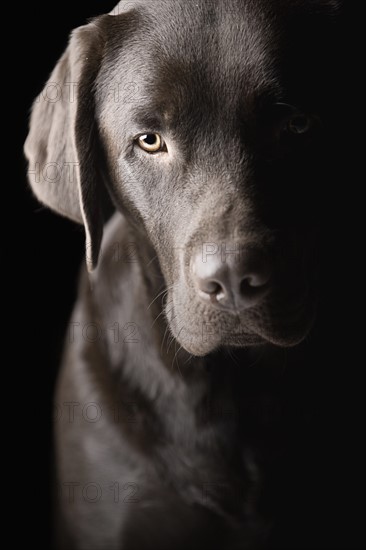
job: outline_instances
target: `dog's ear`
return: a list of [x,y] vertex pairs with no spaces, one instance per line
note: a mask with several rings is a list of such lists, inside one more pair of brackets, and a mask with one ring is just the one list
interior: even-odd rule
[[106,15],[97,18],[90,23],[73,31],[67,49],[57,64],[43,90],[34,103],[30,121],[30,128],[24,149],[29,162],[28,179],[35,194],[41,202],[63,215],[77,222],[84,224],[86,234],[87,268],[91,271],[97,262],[103,230],[103,223],[101,207],[101,169],[98,161],[98,134],[95,116],[94,88],[102,57],[105,43],[104,32],[107,21],[111,16]]

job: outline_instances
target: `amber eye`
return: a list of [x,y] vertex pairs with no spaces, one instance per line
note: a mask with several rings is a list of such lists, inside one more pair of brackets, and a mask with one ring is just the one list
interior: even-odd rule
[[165,146],[162,138],[159,134],[154,133],[150,134],[145,134],[141,135],[137,138],[137,142],[140,148],[149,153],[155,153],[164,150]]
[[310,117],[305,114],[300,113],[291,117],[287,122],[286,127],[287,131],[295,135],[299,135],[304,134],[310,130],[312,125],[312,121]]

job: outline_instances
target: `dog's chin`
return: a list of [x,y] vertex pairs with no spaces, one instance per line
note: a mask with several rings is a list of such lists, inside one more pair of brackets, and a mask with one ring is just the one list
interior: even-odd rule
[[209,322],[197,323],[197,319],[185,319],[184,311],[180,314],[178,307],[173,315],[168,315],[168,320],[171,332],[180,345],[190,354],[202,357],[224,347],[238,347],[242,348],[262,345],[266,343],[285,348],[293,347],[299,344],[307,337],[314,323],[316,308],[314,303],[307,303],[297,311],[296,315],[280,318],[274,315],[267,314],[262,317],[258,314],[252,316],[243,314],[240,318],[232,316],[219,319],[215,318]]
[[292,334],[270,334],[263,336],[256,334],[247,334],[246,336],[221,338],[210,339],[205,342],[198,339],[195,335],[191,334],[187,331],[180,331],[179,335],[175,333],[174,327],[171,327],[172,332],[179,344],[189,353],[195,356],[202,357],[214,352],[223,347],[232,347],[243,348],[262,345],[266,343],[285,348],[293,347],[301,343],[309,333],[310,329],[294,335]]
[[186,351],[192,355],[200,357],[205,356],[216,351],[220,348],[228,346],[233,347],[239,347],[241,348],[263,344],[266,341],[261,337],[257,335],[249,335],[245,340],[242,338],[236,340],[235,338],[225,339],[218,339],[215,341],[211,341],[203,342],[196,339],[188,334],[185,334],[182,338],[182,333],[177,339]]

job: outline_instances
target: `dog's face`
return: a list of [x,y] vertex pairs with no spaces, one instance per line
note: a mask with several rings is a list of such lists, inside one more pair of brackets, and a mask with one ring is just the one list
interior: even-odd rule
[[[316,297],[314,282],[314,235],[317,211],[317,193],[322,182],[323,124],[316,91],[321,85],[316,67],[314,34],[319,16],[324,20],[331,2],[319,2],[314,14],[310,13],[315,1],[305,8],[301,2],[210,1],[175,1],[153,3],[127,2],[129,11],[120,13],[103,21],[103,31],[98,30],[103,51],[95,76],[94,116],[107,168],[106,184],[115,203],[152,242],[168,289],[165,309],[172,333],[186,350],[197,355],[205,355],[220,346],[247,346],[267,341],[282,346],[295,345],[307,335],[314,317]],[[306,19],[305,32],[295,25]],[[87,209],[83,217],[91,224]]]

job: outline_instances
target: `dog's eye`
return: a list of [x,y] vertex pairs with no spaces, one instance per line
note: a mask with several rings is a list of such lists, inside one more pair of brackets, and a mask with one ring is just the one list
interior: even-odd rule
[[162,138],[159,134],[155,133],[145,134],[141,135],[137,138],[137,142],[140,148],[149,153],[154,153],[166,150],[164,142]]
[[299,135],[304,134],[310,130],[312,125],[311,118],[305,114],[300,113],[293,116],[287,121],[286,126],[286,130],[290,133],[295,135]]

